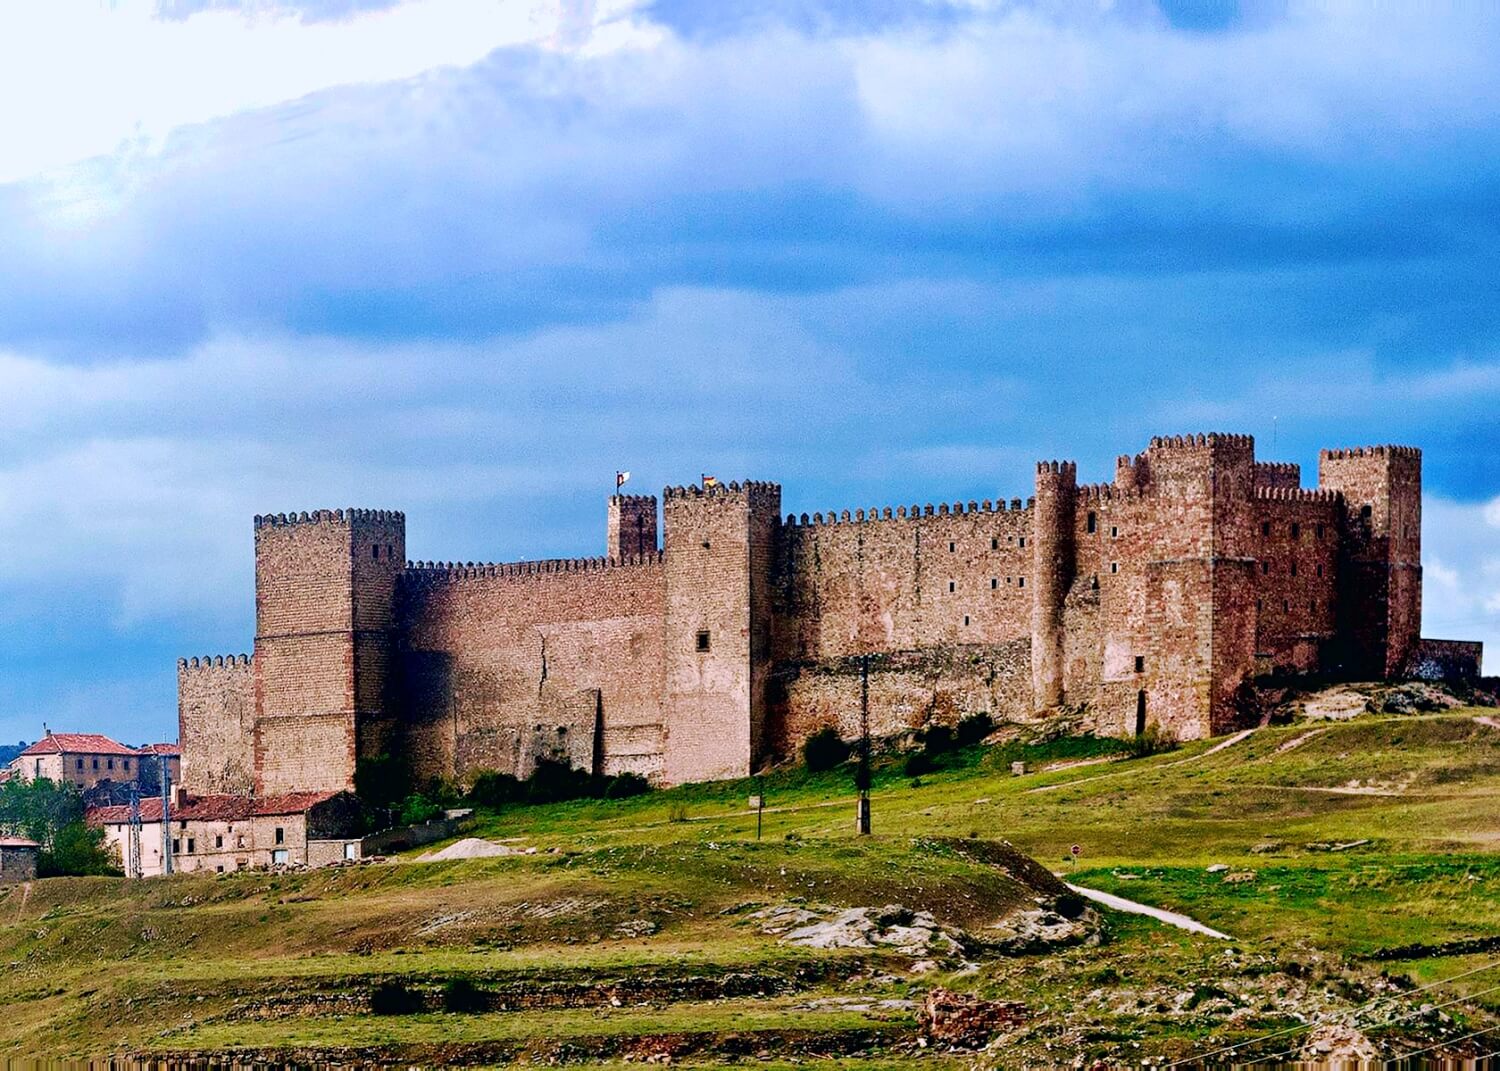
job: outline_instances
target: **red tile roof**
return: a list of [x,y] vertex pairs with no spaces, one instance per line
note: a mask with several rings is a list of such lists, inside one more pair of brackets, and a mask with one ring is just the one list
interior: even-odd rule
[[138,753],[145,755],[162,755],[180,757],[181,752],[179,744],[169,743],[150,743],[138,749]]
[[[189,797],[185,805],[173,804],[170,810],[171,820],[224,821],[238,821],[253,817],[267,817],[302,814],[316,804],[339,794],[335,792],[304,792],[262,797],[250,797],[230,795],[212,795]],[[90,825],[122,824],[130,821],[130,805],[124,804],[88,808],[85,818]],[[142,822],[161,822],[161,797],[143,797],[139,803]]]
[[137,749],[129,747],[101,734],[87,733],[50,733],[27,748],[20,755],[71,754],[125,755],[129,756],[138,754]]

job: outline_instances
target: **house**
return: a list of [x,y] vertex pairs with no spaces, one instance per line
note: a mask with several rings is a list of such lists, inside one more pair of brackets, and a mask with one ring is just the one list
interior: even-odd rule
[[[349,793],[309,792],[252,798],[225,794],[191,796],[180,788],[168,811],[167,827],[173,872],[226,871],[275,866],[316,866],[361,858],[358,802]],[[163,873],[162,798],[152,795],[139,800],[138,839],[133,834],[132,806],[125,804],[89,808],[86,813],[87,824],[104,830],[106,848],[115,851],[127,876],[153,876]]]
[[29,781],[45,778],[57,783],[71,783],[87,790],[103,780],[122,782],[135,780],[139,774],[142,757],[140,750],[120,743],[102,734],[86,733],[55,733],[48,730],[43,738],[27,747],[9,766],[18,778]]
[[20,837],[0,836],[0,885],[29,881],[35,879],[37,871],[37,861],[40,845],[35,841]]

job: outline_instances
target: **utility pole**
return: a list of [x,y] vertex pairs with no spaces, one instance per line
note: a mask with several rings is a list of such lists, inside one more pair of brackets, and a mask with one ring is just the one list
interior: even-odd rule
[[168,765],[164,757],[160,757],[159,766],[162,802],[161,853],[163,875],[171,875],[173,863],[171,845],[170,810],[170,801],[171,783]]
[[861,655],[861,699],[860,716],[861,730],[856,778],[856,785],[858,792],[856,826],[858,835],[869,835],[871,831],[871,808],[869,795],[870,781],[870,740],[868,690],[869,654]]
[[127,868],[128,877],[137,878],[143,877],[142,848],[141,843],[142,825],[138,781],[136,787],[132,788],[130,799],[130,820],[127,852],[129,856]]

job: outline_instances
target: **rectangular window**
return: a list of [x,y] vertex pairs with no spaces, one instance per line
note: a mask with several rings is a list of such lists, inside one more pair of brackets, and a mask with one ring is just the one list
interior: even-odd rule
[[1317,538],[1321,540],[1324,536],[1325,525],[1321,523],[1316,525],[1315,533]]
[[991,550],[997,550],[999,545],[998,538],[992,538],[991,543]]
[[130,767],[130,759],[122,759],[122,767],[124,771],[128,772]]
[[1323,574],[1323,566],[1320,564],[1316,566],[1315,572],[1317,576],[1322,578]]
[[284,842],[284,829],[281,827],[275,827],[274,840],[276,844],[280,844]]
[[1295,522],[1291,524],[1291,538],[1296,539],[1300,538],[1300,524]]
[[1118,537],[1119,531],[1118,526],[1111,526],[1110,533],[1111,537],[1114,538]]
[[76,768],[80,771],[84,769],[84,761],[81,757],[76,760]]
[[1017,587],[1025,587],[1025,577],[1017,577]]
[[1261,564],[1262,574],[1269,574],[1270,570],[1270,563],[1267,561],[1262,561]]
[[284,849],[273,850],[272,857],[272,861],[273,865],[286,865],[289,860],[288,851]]
[[1095,512],[1091,511],[1087,513],[1086,522],[1087,532],[1091,534],[1095,533],[1097,529],[1097,516]]
[[954,581],[950,580],[948,583],[948,591],[951,593],[955,592],[956,586]]
[[708,652],[711,648],[711,638],[709,630],[700,630],[696,636],[696,650],[699,652]]
[[970,619],[969,615],[965,615],[963,619],[963,623],[966,628],[970,625]]
[[215,835],[215,848],[223,848],[223,835]]
[[1134,663],[1135,672],[1139,673],[1144,671],[1144,663],[1145,661],[1144,656],[1135,656]]
[[223,873],[225,869],[223,865],[217,865],[216,868],[216,872]]
[[1283,600],[1283,613],[1289,612],[1289,600]]
[[1255,604],[1257,612],[1262,611],[1263,607],[1263,602],[1261,599],[1257,599]]
[[173,853],[177,853],[180,851],[179,842],[178,838],[173,838],[171,842],[171,849]]
[[99,769],[99,760],[97,756],[92,759],[92,767],[95,771]]
[[991,583],[992,589],[998,589],[998,578],[992,578]]
[[1019,539],[1018,546],[1024,548],[1026,543],[1025,537],[1020,537]]
[[1118,562],[1110,562],[1110,572],[1114,574],[1118,573]]
[[107,759],[107,767],[110,771],[114,769],[114,758]]
[[379,560],[379,552],[380,548],[378,544],[372,544],[372,559]]
[[1298,567],[1296,562],[1293,560],[1290,564],[1290,575],[1296,576],[1298,571]]
[[949,551],[952,552],[956,551],[956,543],[950,540],[949,544]]
[[1269,536],[1271,527],[1270,522],[1262,522],[1261,527],[1261,532],[1262,536]]
[[195,851],[195,838],[189,837],[187,840],[187,853],[192,855]]

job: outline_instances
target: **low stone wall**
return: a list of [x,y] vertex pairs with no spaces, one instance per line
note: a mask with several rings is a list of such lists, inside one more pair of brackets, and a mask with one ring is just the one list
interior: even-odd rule
[[449,811],[443,817],[432,819],[426,822],[383,830],[362,838],[359,843],[361,857],[386,854],[408,849],[452,837],[468,824],[472,811]]
[[1477,641],[1458,641],[1421,638],[1406,667],[1406,676],[1423,680],[1475,680],[1479,678],[1482,661],[1482,643]]

